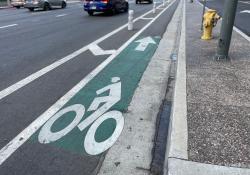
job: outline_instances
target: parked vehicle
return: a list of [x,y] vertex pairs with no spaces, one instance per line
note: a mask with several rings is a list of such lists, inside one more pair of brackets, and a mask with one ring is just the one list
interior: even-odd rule
[[87,11],[90,16],[91,16],[95,13],[93,12],[107,12],[113,14],[117,13],[121,11],[127,12],[129,8],[129,5],[127,1],[125,0],[84,0],[84,10]]
[[11,3],[12,6],[18,9],[19,9],[19,8],[24,6],[25,0],[12,0]]
[[24,7],[29,9],[30,11],[34,11],[34,9],[39,8],[43,9],[45,11],[49,10],[55,7],[57,7],[66,8],[67,4],[66,0],[26,0],[25,5],[24,3]]
[[153,0],[136,0],[136,4],[138,4],[144,2],[148,2],[149,4],[153,3]]

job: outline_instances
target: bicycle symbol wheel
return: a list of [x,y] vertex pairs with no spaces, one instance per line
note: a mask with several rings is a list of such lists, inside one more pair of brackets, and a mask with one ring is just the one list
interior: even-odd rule
[[[97,155],[105,151],[111,147],[116,141],[120,135],[122,131],[124,124],[124,117],[123,117],[121,112],[117,111],[109,111],[100,116],[100,117],[93,122],[88,130],[84,140],[84,147],[86,152],[91,155]],[[74,129],[80,122],[83,123],[84,121],[81,122],[82,118],[83,117],[85,112],[85,108],[83,105],[79,104],[74,104],[76,105],[69,106],[63,109],[56,114],[47,121],[43,127],[42,127],[38,136],[38,141],[43,144],[46,144],[57,141],[66,135]],[[110,137],[105,140],[101,142],[97,142],[95,138],[95,135],[98,128],[104,121],[108,120],[109,119],[113,119],[116,121],[116,125],[115,129]],[[75,112],[75,116],[73,120],[64,128],[59,131],[55,132],[52,132],[51,129],[54,123],[61,117],[65,114],[72,111]]]

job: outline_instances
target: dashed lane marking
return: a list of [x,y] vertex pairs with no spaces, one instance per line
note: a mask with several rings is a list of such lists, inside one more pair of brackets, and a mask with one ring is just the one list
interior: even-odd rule
[[11,25],[0,26],[0,29],[2,29],[16,26],[19,24],[9,24]]

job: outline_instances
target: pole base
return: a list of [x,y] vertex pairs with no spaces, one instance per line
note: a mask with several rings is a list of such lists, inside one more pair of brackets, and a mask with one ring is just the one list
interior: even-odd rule
[[228,59],[228,56],[226,55],[222,55],[216,54],[214,57],[215,60],[224,60]]

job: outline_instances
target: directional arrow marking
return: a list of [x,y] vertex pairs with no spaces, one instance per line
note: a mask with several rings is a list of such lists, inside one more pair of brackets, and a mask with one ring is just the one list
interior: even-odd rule
[[140,44],[134,49],[137,51],[144,51],[150,43],[152,44],[156,44],[156,43],[151,37],[147,37],[136,41],[134,41]]
[[89,49],[95,56],[104,55],[112,54],[116,52],[116,50],[104,50],[96,44],[93,44],[89,45],[88,49],[89,47]]
[[241,11],[240,13],[250,13],[250,10],[243,10],[245,11]]

